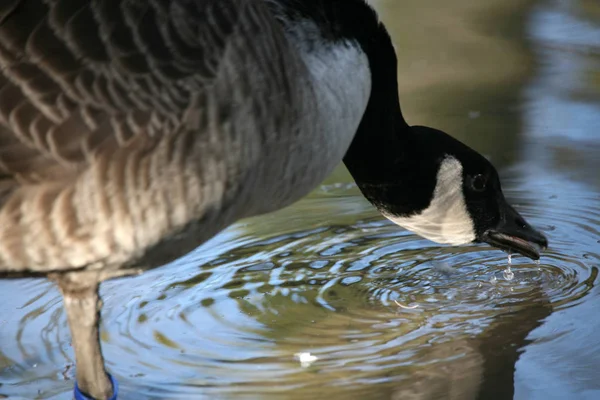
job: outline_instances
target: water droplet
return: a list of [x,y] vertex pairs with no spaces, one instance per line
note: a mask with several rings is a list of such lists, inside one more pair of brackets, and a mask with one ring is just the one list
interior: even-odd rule
[[539,259],[535,261],[535,263],[537,266],[538,267],[537,270],[539,271],[543,270],[541,268],[541,262]]
[[496,276],[492,276],[490,280],[490,283],[494,284],[498,281],[497,280]]
[[507,267],[503,272],[503,276],[505,280],[510,281],[514,279],[514,274],[511,269],[512,261],[512,255],[509,251],[508,254],[508,263]]

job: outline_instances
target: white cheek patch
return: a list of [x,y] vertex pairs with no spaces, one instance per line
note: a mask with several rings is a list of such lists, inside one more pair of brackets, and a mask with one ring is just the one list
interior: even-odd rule
[[400,217],[389,215],[383,215],[393,222],[417,234],[434,242],[453,245],[458,245],[472,242],[476,237],[473,222],[467,210],[462,187],[462,165],[458,160],[452,157],[448,157],[442,162],[438,172],[436,185],[433,198],[429,206],[419,214],[408,217]]

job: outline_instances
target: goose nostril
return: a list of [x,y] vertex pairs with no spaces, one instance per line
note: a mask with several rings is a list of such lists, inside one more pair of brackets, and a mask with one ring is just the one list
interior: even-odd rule
[[528,225],[527,224],[524,219],[521,218],[517,218],[515,222],[516,222],[516,225],[523,229],[527,228]]

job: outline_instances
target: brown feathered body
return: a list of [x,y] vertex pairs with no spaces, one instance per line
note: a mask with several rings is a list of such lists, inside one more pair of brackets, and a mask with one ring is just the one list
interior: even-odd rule
[[[325,81],[336,66],[327,66],[319,54],[304,50],[292,39],[301,34],[319,35],[309,29],[285,31],[266,2],[250,0],[87,0],[2,0],[0,12],[0,274],[21,275],[78,270],[118,269],[133,266],[152,268],[185,254],[236,220],[284,207],[309,192],[338,164],[349,145],[368,100],[369,85],[356,86],[360,101],[350,105],[342,99],[355,95]],[[363,79],[368,72],[360,55],[354,54],[352,69]]]

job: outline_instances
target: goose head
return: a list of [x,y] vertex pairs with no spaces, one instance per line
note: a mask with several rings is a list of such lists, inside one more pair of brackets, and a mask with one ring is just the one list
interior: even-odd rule
[[484,242],[503,250],[521,254],[532,259],[540,259],[539,250],[548,246],[546,237],[530,225],[505,199],[497,171],[485,157],[442,131],[422,126],[412,126],[411,152],[405,152],[389,166],[393,169],[386,176],[391,178],[383,181],[357,182],[362,191],[387,219],[415,233],[436,243],[455,245]]

